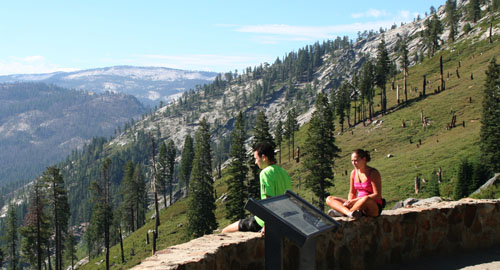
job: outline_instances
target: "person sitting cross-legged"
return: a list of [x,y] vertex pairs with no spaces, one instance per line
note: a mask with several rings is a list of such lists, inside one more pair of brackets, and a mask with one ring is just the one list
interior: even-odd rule
[[354,218],[358,218],[363,215],[375,217],[380,215],[384,206],[381,192],[382,194],[381,176],[378,170],[367,165],[370,160],[370,156],[369,152],[361,149],[357,149],[351,154],[351,159],[354,169],[351,173],[350,178],[350,188],[348,198],[344,199],[339,197],[329,196],[326,200],[326,204],[332,208],[328,213],[331,216],[346,216]]

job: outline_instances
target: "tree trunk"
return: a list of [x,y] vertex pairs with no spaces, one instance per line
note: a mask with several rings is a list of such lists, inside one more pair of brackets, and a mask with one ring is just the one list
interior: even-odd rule
[[374,110],[373,106],[373,102],[371,102],[369,106],[369,119],[371,123],[373,115]]
[[440,56],[440,76],[441,90],[443,91],[445,90],[445,86],[443,72],[443,63],[442,56]]
[[[42,257],[41,238],[41,224],[40,215],[42,213],[38,213],[38,209],[37,211],[37,266],[38,270],[41,270],[42,268]],[[37,189],[35,192],[37,193],[36,197],[37,201],[39,200],[38,193]],[[37,202],[37,204],[38,205],[39,202]],[[37,206],[37,210],[39,207]]]
[[493,43],[492,36],[492,23],[490,23],[489,34],[489,43]]
[[279,164],[281,164],[281,143],[279,146]]
[[427,95],[426,94],[426,83],[427,85],[426,80],[426,75],[423,75],[423,96]]
[[159,229],[158,228],[160,224],[159,210],[158,201],[157,185],[156,180],[156,173],[155,154],[155,144],[153,136],[152,139],[152,162],[153,170],[152,174],[153,178],[153,190],[154,194],[155,214],[155,229]]
[[384,109],[384,95],[383,90],[381,87],[380,100],[380,111],[383,116],[385,112]]
[[[48,269],[51,270],[52,270],[51,260],[50,247],[50,241],[51,240],[47,241],[47,249],[48,265]],[[90,249],[89,251],[89,261],[90,259]]]
[[382,105],[381,103],[382,111],[383,116],[386,112],[387,108],[386,89],[386,85],[384,84],[382,91]]
[[156,244],[157,232],[155,231],[153,231],[153,237],[152,250],[152,254],[153,256],[156,252]]
[[58,227],[59,227],[58,213],[58,209],[56,191],[55,181],[53,181],[52,184],[52,188],[54,204],[54,226],[55,240],[54,238],[55,244],[55,269],[57,270],[61,270],[59,263],[60,262],[59,257],[59,235],[58,231],[59,231]]
[[398,97],[400,97],[399,90],[399,85],[398,83],[396,90],[396,96],[397,104],[401,103],[400,102],[400,98]]
[[131,227],[132,225],[131,231],[133,232],[135,231],[135,227],[134,225],[136,221],[134,215],[134,208],[132,207],[130,208],[131,216]]
[[121,226],[119,225],[118,229],[119,231],[120,243],[121,257],[122,263],[125,263],[124,253],[123,244],[123,240]]
[[354,103],[354,125],[356,125],[357,121],[357,113],[356,100]]
[[109,270],[110,265],[109,262],[109,253],[110,245],[109,228],[108,222],[106,219],[105,224],[105,240],[104,238],[105,244],[105,254],[106,266],[106,270]]
[[409,102],[408,101],[407,88],[407,78],[406,73],[405,71],[404,78],[404,87],[405,99],[405,103]]
[[165,210],[167,207],[166,196],[166,192],[163,192],[164,206]]
[[142,225],[141,223],[139,209],[139,201],[137,201],[136,204],[136,210],[135,208],[136,214],[136,218],[135,216],[136,221],[134,222],[136,222],[136,226],[135,227],[137,231],[141,226]]
[[[172,179],[169,179],[169,205],[172,205],[172,198],[173,190],[172,183]],[[220,172],[221,174],[220,169],[220,163],[221,163],[219,160],[218,178],[219,178],[221,177]]]
[[291,159],[291,155],[290,144],[291,142],[290,141],[291,135],[290,137],[287,141],[288,151],[288,157],[289,163]]

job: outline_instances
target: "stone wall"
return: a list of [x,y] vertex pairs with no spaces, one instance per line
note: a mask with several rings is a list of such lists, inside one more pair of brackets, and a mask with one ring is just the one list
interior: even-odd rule
[[[500,200],[482,200],[464,199],[460,201],[435,203],[431,205],[393,210],[385,210],[381,216],[376,218],[363,217],[358,220],[346,218],[335,218],[340,224],[338,231],[328,233],[317,238],[316,255],[316,269],[368,269],[383,265],[413,260],[418,258],[444,255],[465,250],[484,248],[500,245]],[[158,252],[133,269],[259,269],[264,269],[264,238],[257,233],[233,233],[208,235]],[[288,241],[284,241],[283,260],[284,269],[298,269],[299,248]]]

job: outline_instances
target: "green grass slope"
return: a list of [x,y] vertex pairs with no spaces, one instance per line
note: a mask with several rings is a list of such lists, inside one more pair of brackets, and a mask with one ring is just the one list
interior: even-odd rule
[[[410,68],[407,83],[409,91],[409,105],[397,107],[396,90],[392,91],[389,85],[387,89],[388,106],[393,108],[392,112],[386,115],[375,117],[372,123],[366,122],[366,126],[359,124],[336,137],[337,143],[342,151],[335,165],[335,185],[329,192],[334,195],[346,197],[348,192],[349,180],[344,171],[351,172],[350,155],[355,148],[363,148],[371,151],[372,157],[370,164],[382,173],[383,195],[390,203],[410,197],[426,197],[425,193],[415,194],[414,180],[417,175],[429,180],[432,172],[441,167],[444,173],[444,183],[440,186],[441,195],[446,197],[451,195],[457,162],[462,158],[474,158],[479,152],[479,138],[483,84],[485,79],[485,71],[491,59],[500,54],[500,47],[497,40],[491,44],[485,40],[471,44],[471,41],[464,41],[436,55],[431,59],[426,59],[423,63]],[[310,192],[299,187],[299,179],[304,180],[308,175],[299,164],[284,164],[293,176],[298,191],[310,200],[313,196]],[[439,84],[439,56],[443,57],[446,90],[435,94]],[[424,75],[427,76],[428,85],[425,97],[419,97]],[[445,128],[451,122],[453,112],[457,118],[457,126],[449,131]],[[300,146],[305,140],[307,126],[301,129],[298,141]],[[421,122],[421,111],[430,120],[430,124],[424,128]],[[396,84],[400,84],[400,100],[405,97],[401,94],[402,78],[400,74],[396,79]],[[455,74],[460,60],[459,79]],[[406,127],[401,127],[404,119]],[[390,153],[393,158],[387,158]],[[421,189],[425,189],[423,182]],[[421,145],[417,144],[421,139]]]
[[[443,168],[445,181],[440,186],[442,196],[450,196],[452,191],[456,164],[462,158],[471,158],[478,154],[482,95],[486,69],[490,59],[500,54],[500,48],[498,38],[491,44],[487,41],[463,41],[411,68],[407,80],[408,89],[419,89],[409,91],[409,102],[407,106],[396,106],[396,90],[392,91],[388,85],[388,107],[392,108],[389,114],[376,116],[373,123],[359,124],[350,128],[341,134],[337,124],[339,134],[335,139],[342,151],[335,163],[335,186],[328,191],[334,195],[346,197],[349,186],[348,177],[344,174],[351,171],[350,154],[356,147],[371,150],[372,158],[370,165],[378,169],[382,174],[383,195],[390,204],[409,197],[426,197],[425,193],[416,195],[414,191],[414,180],[417,175],[429,179],[433,170]],[[158,250],[187,241],[184,235],[184,226],[187,222],[186,217],[187,199],[182,199],[161,213],[161,223]],[[146,232],[155,228],[152,219],[147,225],[124,239],[124,245],[126,264],[121,264],[119,244],[111,249],[112,269],[127,269],[139,263],[144,258],[151,256],[151,244],[146,245]],[[288,152],[285,141],[282,148],[282,166],[291,174],[294,190],[307,200],[313,202],[315,198],[310,191],[305,189],[304,181],[308,176],[301,163],[297,163],[292,159],[288,162]],[[438,93],[434,93],[439,84],[439,56],[443,56],[446,90]],[[219,224],[219,230],[231,222],[224,217],[224,205],[218,200],[216,214]],[[216,195],[220,196],[227,191],[228,176],[224,176],[215,182]],[[104,258],[99,256],[80,269],[105,269],[104,263],[96,264]],[[296,145],[303,146],[308,125],[304,124],[296,136]],[[423,74],[431,82],[427,86],[427,96],[419,98],[419,93],[422,89]],[[447,131],[446,126],[451,120],[453,111],[457,117],[457,127]],[[421,111],[430,121],[430,125],[423,128],[420,119]],[[403,84],[401,74],[395,79],[401,90]],[[460,60],[461,65],[459,69],[460,79],[455,72]],[[406,127],[402,128],[402,120],[406,121]],[[133,247],[136,256],[130,255]],[[422,145],[417,146],[419,139]],[[388,153],[394,157],[388,158]],[[469,97],[473,100],[469,104]]]

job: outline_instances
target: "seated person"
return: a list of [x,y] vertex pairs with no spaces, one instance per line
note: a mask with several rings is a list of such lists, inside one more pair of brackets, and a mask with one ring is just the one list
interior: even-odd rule
[[[254,149],[255,164],[262,170],[259,175],[260,181],[260,185],[261,199],[263,199],[284,194],[287,190],[291,190],[291,179],[285,170],[278,166],[277,167],[274,152],[274,148],[271,144],[266,142],[257,145]],[[222,230],[222,233],[225,233],[239,231],[251,231],[256,232],[261,231],[263,235],[265,231],[264,225],[264,221],[252,215],[250,217],[235,222],[229,225]]]
[[339,197],[329,196],[326,200],[326,204],[332,208],[328,213],[331,216],[346,216],[354,218],[358,218],[363,215],[375,217],[381,214],[383,207],[381,180],[381,175],[376,169],[369,166],[367,164],[370,160],[370,156],[369,152],[361,149],[357,149],[351,154],[351,159],[354,169],[351,173],[350,178],[350,188],[347,200]]

